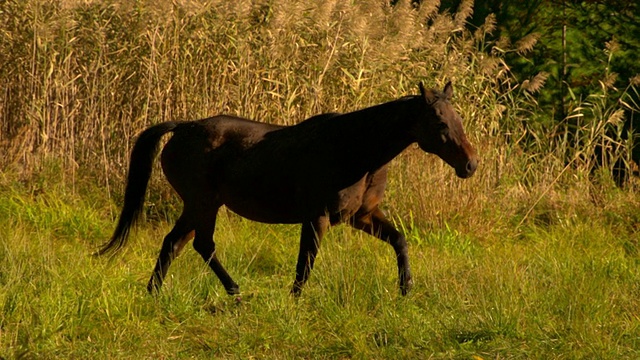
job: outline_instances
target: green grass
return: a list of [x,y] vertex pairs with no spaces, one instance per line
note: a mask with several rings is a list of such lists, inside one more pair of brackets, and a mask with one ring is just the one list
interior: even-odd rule
[[145,223],[133,236],[130,246],[122,255],[112,259],[91,257],[92,251],[108,237],[113,226],[106,203],[64,191],[64,186],[52,186],[34,195],[26,186],[5,185],[0,192],[0,263],[0,356],[4,358],[461,358],[539,358],[630,358],[640,357],[640,275],[636,236],[622,225],[630,223],[624,208],[610,209],[603,219],[569,217],[550,225],[527,223],[520,232],[479,238],[452,225],[429,231],[406,223],[416,286],[408,297],[399,296],[393,252],[386,244],[344,226],[334,227],[323,242],[317,266],[300,299],[288,296],[297,252],[298,227],[253,223],[223,211],[216,232],[221,259],[244,291],[240,299],[226,295],[218,281],[190,246],[173,264],[165,287],[157,298],[147,294],[145,287],[162,239],[171,226],[166,222]]

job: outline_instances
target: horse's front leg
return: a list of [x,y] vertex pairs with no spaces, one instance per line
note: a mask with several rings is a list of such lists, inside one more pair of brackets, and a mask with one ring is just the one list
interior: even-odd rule
[[291,290],[291,294],[295,296],[299,296],[302,290],[302,288],[308,279],[316,258],[321,240],[328,228],[330,224],[327,216],[323,216],[313,221],[303,223],[302,225],[300,241],[300,246],[296,269],[296,277]]
[[376,237],[390,244],[393,248],[396,254],[399,277],[399,284],[402,295],[406,295],[413,284],[409,263],[408,246],[405,238],[386,218],[380,209],[377,209],[373,212],[365,216],[353,219],[352,226]]

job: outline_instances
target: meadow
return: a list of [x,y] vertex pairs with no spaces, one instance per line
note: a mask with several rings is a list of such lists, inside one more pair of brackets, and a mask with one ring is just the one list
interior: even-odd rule
[[[624,188],[616,187],[609,172],[616,161],[628,162],[630,142],[610,135],[620,128],[622,109],[609,101],[606,83],[599,93],[575,103],[570,111],[572,136],[555,136],[563,128],[541,123],[535,98],[548,73],[517,80],[502,56],[507,53],[527,54],[535,45],[535,36],[510,44],[506,39],[488,40],[496,21],[489,15],[483,27],[471,31],[464,27],[474,5],[465,0],[455,12],[439,12],[437,1],[424,1],[418,9],[403,1],[393,6],[375,0],[352,3],[325,1],[27,1],[8,0],[0,4],[0,120],[0,359],[117,358],[129,359],[196,358],[590,359],[634,359],[640,357],[640,200],[640,182],[633,177]],[[111,236],[122,201],[129,152],[137,134],[148,125],[169,120],[187,120],[225,113],[281,124],[293,124],[320,112],[355,110],[418,92],[417,82],[439,88],[450,79],[455,84],[453,102],[482,160],[475,176],[461,181],[443,161],[412,146],[391,163],[384,210],[408,238],[415,285],[408,297],[399,295],[395,260],[390,246],[343,225],[331,229],[325,238],[313,273],[300,299],[290,297],[298,245],[299,226],[255,224],[223,209],[216,232],[218,256],[240,286],[241,296],[229,296],[196,252],[189,246],[172,265],[164,288],[154,297],[145,289],[163,238],[180,212],[180,203],[156,167],[147,197],[145,220],[134,232],[126,250],[114,258],[91,256]],[[612,157],[598,159],[596,145],[608,150]]]

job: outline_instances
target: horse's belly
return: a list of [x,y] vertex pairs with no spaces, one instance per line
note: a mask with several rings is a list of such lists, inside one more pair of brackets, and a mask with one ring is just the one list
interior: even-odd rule
[[226,194],[222,199],[224,204],[231,210],[239,215],[252,220],[267,223],[299,223],[311,220],[321,216],[329,216],[332,223],[342,222],[354,215],[363,206],[363,196],[366,190],[365,178],[344,189],[338,191],[325,189],[320,186],[309,187],[289,184],[285,186],[281,184],[277,185],[266,186],[265,182],[246,187],[236,183],[232,186],[228,186],[221,194]]
[[300,213],[281,203],[262,203],[255,201],[240,201],[236,200],[224,202],[225,206],[235,213],[250,220],[266,223],[294,224],[304,222],[304,217]]
[[293,187],[274,186],[268,186],[263,182],[261,183],[255,183],[249,186],[244,186],[240,183],[230,184],[220,191],[223,204],[231,210],[239,215],[252,220],[267,223],[300,223],[309,218],[311,213],[319,213],[318,204],[314,204],[310,201],[305,201]]

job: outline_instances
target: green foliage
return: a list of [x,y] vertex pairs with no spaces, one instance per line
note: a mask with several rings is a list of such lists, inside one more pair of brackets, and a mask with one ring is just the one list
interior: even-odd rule
[[[634,59],[640,45],[637,38],[640,33],[638,3],[602,0],[594,1],[545,1],[509,2],[497,0],[475,1],[476,12],[470,22],[478,27],[490,13],[496,14],[497,30],[493,35],[503,43],[515,43],[517,50],[514,55],[505,57],[518,78],[524,79],[532,74],[544,71],[550,75],[546,86],[541,93],[541,102],[547,116],[560,121],[570,113],[569,107],[576,102],[599,90],[601,81],[611,88],[625,89],[640,72],[640,67]],[[445,1],[442,6],[448,7],[459,1]],[[617,99],[621,94],[617,92],[613,98]],[[524,53],[528,53],[526,58],[519,57]]]

